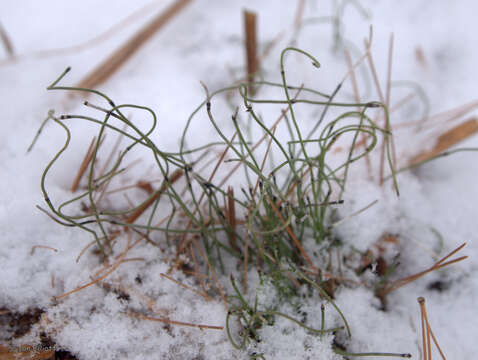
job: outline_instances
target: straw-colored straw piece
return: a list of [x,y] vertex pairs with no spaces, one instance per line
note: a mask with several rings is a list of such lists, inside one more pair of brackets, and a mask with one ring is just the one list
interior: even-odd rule
[[463,141],[478,132],[478,119],[474,117],[470,119],[446,132],[438,137],[436,142],[434,146],[431,150],[423,152],[416,156],[411,160],[409,164],[412,165],[421,163],[439,155],[453,146]]
[[177,0],[169,7],[164,11],[159,14],[148,24],[138,32],[122,46],[114,52],[99,66],[85,78],[77,84],[77,87],[92,89],[96,87],[110,78],[136,51],[171,19],[183,9],[192,0]]

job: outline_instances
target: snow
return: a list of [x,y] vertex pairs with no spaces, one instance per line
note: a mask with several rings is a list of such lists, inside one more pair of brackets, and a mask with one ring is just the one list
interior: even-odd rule
[[[260,330],[261,342],[240,351],[233,348],[224,331],[171,325],[138,317],[133,313],[195,324],[225,326],[226,310],[215,286],[209,290],[214,299],[209,301],[161,276],[169,271],[175,250],[140,243],[126,257],[140,260],[121,263],[104,281],[55,302],[52,298],[91,281],[103,267],[98,256],[87,250],[77,263],[76,258],[92,238],[79,230],[60,226],[34,207],[38,204],[45,207],[39,184],[43,168],[64,142],[65,135],[61,128],[49,122],[31,153],[25,152],[50,107],[58,113],[87,113],[78,98],[72,100],[63,93],[44,90],[68,65],[73,69],[62,82],[73,85],[172,1],[155,1],[139,20],[132,21],[98,44],[77,52],[41,57],[27,54],[42,50],[72,46],[93,38],[150,1],[115,1],[114,5],[87,0],[80,2],[2,0],[0,20],[20,57],[16,62],[3,61],[8,55],[0,54],[0,91],[2,131],[0,153],[0,266],[0,307],[21,313],[33,308],[44,309],[41,319],[28,334],[7,345],[38,344],[40,332],[47,332],[57,345],[81,359],[247,359],[255,352],[269,359],[342,359],[331,350],[332,336],[316,336],[278,316],[274,326],[265,326]],[[476,306],[478,299],[476,225],[478,191],[476,153],[468,152],[445,157],[398,176],[401,198],[397,198],[389,180],[383,188],[368,179],[364,170],[355,167],[343,197],[345,203],[337,208],[337,217],[344,220],[334,228],[334,234],[344,242],[345,249],[365,251],[373,247],[384,233],[398,235],[399,243],[386,254],[388,261],[400,253],[397,279],[420,272],[464,242],[468,245],[456,256],[469,255],[467,260],[430,274],[392,293],[385,312],[372,290],[378,275],[367,269],[363,279],[348,269],[347,277],[367,283],[363,286],[352,285],[337,290],[336,301],[350,324],[352,336],[349,340],[342,331],[337,338],[351,352],[389,351],[410,354],[419,360],[421,345],[420,314],[416,297],[425,296],[430,323],[444,353],[451,359],[473,359],[474,342],[478,329]],[[192,111],[205,99],[201,79],[211,91],[230,85],[241,74],[244,56],[242,42],[242,9],[246,7],[259,13],[259,34],[261,50],[283,30],[286,34],[262,64],[267,78],[280,81],[279,56],[292,35],[296,4],[292,2],[278,6],[276,1],[242,1],[198,0],[191,3],[136,54],[110,80],[98,87],[118,102],[150,106],[159,116],[159,129],[152,138],[162,150],[177,150],[182,129]],[[360,49],[373,23],[373,54],[381,84],[385,85],[390,31],[394,33],[393,80],[414,80],[426,90],[433,115],[476,99],[476,34],[473,30],[478,3],[474,1],[407,1],[395,2],[363,0],[362,4],[373,16],[366,20],[351,6],[344,11],[345,37]],[[288,54],[286,63],[288,82],[331,92],[348,71],[346,60],[332,52],[332,28],[328,25],[309,25],[301,30],[296,44],[318,58],[322,67],[316,70],[306,58]],[[65,157],[47,177],[50,196],[56,204],[70,197],[69,187],[94,130],[80,122],[70,122],[74,139]],[[256,290],[261,307],[273,306],[297,319],[301,315],[293,305],[280,301],[268,285],[261,285],[256,272],[250,269],[249,304],[254,301]],[[413,131],[398,129],[395,136],[399,167],[429,144]],[[218,139],[202,111],[190,126],[189,148]],[[320,329],[322,300],[316,292],[301,299],[301,311],[307,313],[307,326]],[[225,98],[217,97],[212,108],[227,136],[232,135],[231,112]],[[331,2],[305,1],[306,18],[331,14]],[[418,102],[414,108],[393,114],[393,124],[421,119],[422,106]],[[278,107],[256,106],[269,126],[278,117]],[[332,306],[326,303],[326,327],[344,325]],[[200,284],[178,270],[168,275],[197,290]],[[304,120],[317,115],[316,109],[296,105],[297,116]],[[151,163],[144,159],[135,169],[135,174],[149,174]],[[439,279],[450,286],[442,293],[428,286]],[[353,90],[348,79],[340,96],[349,101]],[[114,254],[119,255],[125,248],[128,239],[119,237]],[[392,105],[408,93],[392,88]],[[278,90],[264,90],[264,98],[284,97]],[[141,112],[133,112],[133,118],[141,123],[149,121]],[[220,279],[229,294],[233,294],[227,275]],[[375,90],[362,94],[364,100],[377,100]],[[425,66],[415,56],[418,46],[424,51]],[[460,144],[465,147],[478,146],[476,137]],[[130,295],[128,300],[120,298],[121,290]],[[311,250],[316,244],[311,240],[304,245]],[[314,122],[303,121],[304,128],[309,129]],[[0,342],[8,344],[0,328]],[[376,200],[376,205],[355,214]],[[278,128],[279,135],[286,134],[286,128]],[[445,239],[441,248],[438,233]],[[239,176],[231,181],[241,183]]]

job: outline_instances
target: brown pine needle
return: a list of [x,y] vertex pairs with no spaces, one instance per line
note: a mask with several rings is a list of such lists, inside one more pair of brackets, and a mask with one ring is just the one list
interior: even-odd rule
[[[281,109],[281,114],[269,129],[272,134],[275,134],[276,129],[280,122],[285,116],[289,110],[289,108]],[[255,151],[267,138],[269,136],[268,133],[264,133],[264,134],[254,145],[251,149],[251,152]],[[239,161],[230,172],[226,176],[221,182],[219,186],[222,186],[233,174],[241,165]],[[303,83],[298,90],[292,100],[296,100],[303,89]],[[254,190],[253,196],[255,195],[259,182],[257,180]],[[272,141],[272,137],[269,141],[267,153],[269,151]],[[261,167],[261,171],[265,165],[265,161],[263,161],[263,165]],[[290,187],[293,189],[297,183],[295,183]],[[246,159],[249,155],[248,153],[244,159]],[[287,198],[290,194],[291,190],[287,195]]]
[[[120,192],[127,190],[134,189],[138,189],[136,188],[140,187],[137,182],[133,184],[120,187],[110,190],[106,191],[105,194],[108,195]],[[162,181],[162,179],[156,179],[152,180],[149,180],[148,183],[151,184]],[[154,187],[153,190],[151,193],[148,194],[152,194],[154,191]],[[142,180],[138,181],[140,182],[144,181]]]
[[[392,69],[393,49],[394,45],[394,35],[395,34],[391,33],[389,43],[388,65],[387,68],[387,78],[385,98],[385,105],[387,109],[390,109],[391,83],[392,83],[391,79]],[[395,166],[396,162],[396,157],[395,144],[393,134],[390,134],[390,142],[392,155],[392,162]],[[382,146],[382,150],[383,158],[385,155],[385,141]],[[390,117],[390,111],[389,114]],[[391,129],[386,129],[389,130]]]
[[305,5],[305,0],[299,0],[297,6],[296,12],[294,20],[294,27],[296,32],[299,30],[302,24],[303,17]]
[[434,146],[432,150],[425,151],[414,157],[408,164],[413,165],[419,164],[439,155],[451,147],[463,141],[478,132],[478,119],[474,117],[470,119],[446,132],[438,137]]
[[428,68],[427,67],[427,62],[423,48],[420,46],[416,46],[415,49],[415,57],[420,66],[424,69]]
[[[446,360],[446,358],[436,339],[432,330],[429,324],[428,324],[429,328],[430,334],[434,343],[438,350],[443,360]],[[426,319],[427,323],[428,323],[428,319]]]
[[457,248],[441,259],[435,264],[441,264],[446,260],[455,254],[459,251],[466,246],[467,243],[465,242]]
[[[58,296],[52,297],[56,301],[66,297],[72,294],[80,291],[84,289],[101,281],[115,271],[118,266],[125,262],[125,258],[130,248],[131,236],[129,231],[128,234],[127,243],[125,249],[121,254],[117,262],[110,266],[108,271],[102,275],[85,284],[65,293]],[[100,273],[109,268],[105,267],[104,269],[100,270],[99,274]]]
[[426,122],[427,124],[427,129],[434,127],[438,127],[443,126],[444,123],[448,123],[463,117],[464,116],[477,108],[478,108],[478,101],[476,100],[451,109],[419,120],[404,122],[400,123],[393,126],[394,130],[399,129],[411,127],[416,127],[416,131],[421,130]]
[[[119,134],[118,134],[117,138],[104,164],[99,173],[98,177],[102,177],[105,174],[106,170],[111,162],[115,153],[116,153],[121,142],[125,134],[121,133]],[[100,203],[108,188],[111,182],[112,178],[111,178],[102,186],[101,190],[95,199],[95,203]],[[127,130],[127,126],[128,125],[124,124],[122,130],[125,131]]]
[[144,191],[149,195],[153,194],[154,190],[151,184],[151,182],[142,180],[140,180],[136,183],[135,187],[139,188]]
[[452,260],[451,260],[447,262],[441,264],[435,267],[434,270],[436,270],[447,266],[452,264],[463,260],[469,257],[467,256],[463,256],[456,259]]
[[423,271],[413,275],[397,280],[386,286],[381,290],[381,294],[384,296],[414,281],[431,272],[466,259],[469,256],[464,256],[445,262],[449,258],[455,254],[463,248],[467,244],[465,243],[460,246],[441,259],[429,268]]
[[417,299],[420,307],[421,316],[422,332],[422,336],[423,356],[424,360],[432,360],[431,351],[431,345],[430,336],[433,341],[439,352],[443,360],[447,360],[445,356],[437,341],[436,337],[434,335],[428,320],[428,317],[425,305],[425,300],[422,296]]
[[184,322],[180,321],[172,320],[168,318],[161,318],[153,317],[141,314],[137,312],[131,311],[129,313],[131,316],[138,317],[144,320],[147,320],[160,322],[168,324],[175,325],[191,327],[198,328],[202,330],[205,329],[220,330],[224,330],[223,326],[217,326],[198,324]]
[[351,71],[355,71],[356,67],[357,69],[363,61],[369,56],[370,52],[370,48],[372,41],[373,34],[372,27],[370,27],[369,38],[369,40],[365,39],[365,51],[363,55],[352,65],[351,69],[349,69],[343,78],[341,82],[342,83],[344,83],[347,78],[351,75]]
[[[369,66],[377,93],[378,93],[380,102],[385,104],[385,97],[382,91],[372,55],[369,51],[366,53]],[[379,185],[383,185],[384,181],[385,159],[385,147],[386,143],[384,139],[382,146],[380,158],[379,177]],[[368,40],[365,40],[365,47],[368,51],[370,48],[371,44]],[[386,127],[385,129],[388,131],[391,130]]]
[[14,58],[15,55],[14,52],[12,43],[7,33],[1,24],[0,25],[0,38],[5,49],[9,57],[10,58]]
[[93,138],[90,144],[82,162],[80,165],[78,172],[73,182],[70,190],[71,192],[75,192],[78,188],[80,182],[88,166],[92,159],[94,152],[94,145],[96,141],[96,137],[93,137]]
[[59,300],[79,291],[83,290],[83,289],[95,284],[104,279],[109,275],[116,270],[117,267],[124,262],[123,259],[122,259],[113,264],[107,272],[101,276],[89,282],[70,291],[54,297],[55,300]]
[[190,247],[189,247],[192,259],[193,259],[194,264],[195,268],[195,272],[196,276],[198,279],[201,287],[204,294],[208,294],[207,293],[204,281],[203,276],[198,276],[201,275],[199,271],[199,267],[194,251],[192,243],[190,243]]
[[392,67],[393,53],[394,39],[394,35],[395,34],[391,33],[389,41],[389,52],[388,56],[387,77],[386,89],[385,98],[385,103],[388,109],[390,106],[391,86],[391,79]]
[[96,243],[96,240],[93,240],[87,244],[80,252],[77,258],[76,259],[76,263],[80,262],[79,261],[82,256],[90,246]]
[[[144,234],[139,231],[139,230],[132,228],[132,232],[133,231],[140,235],[136,240],[134,243],[130,244],[130,241],[127,242],[127,245],[124,251],[124,253],[127,253],[128,252],[137,245],[144,239],[148,239],[147,234]],[[115,257],[115,260],[119,260],[123,256],[123,252]],[[129,231],[128,233],[128,237],[130,235]],[[161,221],[164,222],[164,219]]]
[[[208,182],[211,183],[217,172],[219,168],[224,162],[225,157],[230,149],[230,144],[234,141],[237,134],[235,131],[231,138],[229,143],[224,150],[218,160],[211,174],[208,179]],[[186,237],[188,232],[185,232],[182,236],[177,249],[177,253],[178,255],[183,251],[187,244]],[[190,218],[186,226],[186,230],[189,230],[191,228],[193,220]],[[203,192],[199,198],[198,205],[201,204],[206,194]],[[198,210],[199,206],[195,208],[192,214],[195,215]]]
[[206,293],[201,293],[200,291],[196,290],[189,286],[184,284],[177,280],[163,273],[160,273],[160,276],[165,278],[175,283],[180,286],[193,292],[198,295],[199,295],[208,301],[212,300],[211,299]]
[[122,260],[122,263],[131,262],[139,261],[143,261],[143,262],[147,260],[143,257],[135,257],[133,258],[126,258]]
[[152,196],[130,215],[125,221],[128,224],[134,223],[153,203],[157,200],[161,193],[161,191],[158,191]]
[[237,241],[235,232],[236,232],[237,225],[236,212],[234,196],[234,190],[230,185],[227,190],[227,208],[226,217],[231,227],[231,230],[229,234],[229,243],[231,247],[239,252],[240,251],[237,245]]
[[426,332],[427,334],[424,312],[424,298],[420,296],[417,300],[420,306],[421,316],[422,337],[422,338],[423,360],[428,360],[428,346]]
[[211,280],[211,277],[205,274],[198,273],[194,271],[182,270],[185,274],[190,275],[191,275],[195,276],[199,278],[203,278],[207,280]]
[[174,184],[183,174],[185,172],[181,169],[176,169],[173,173],[169,179],[165,179],[162,184],[160,189],[137,209],[124,221],[129,224],[130,224],[137,220],[159,197],[162,194],[167,190],[168,184],[170,185]]
[[374,62],[370,49],[371,44],[369,40],[365,40],[366,56],[368,61],[369,67],[371,71],[375,87],[379,96],[380,101],[383,103],[385,100],[380,83],[378,77],[378,76]]
[[93,89],[110,78],[144,43],[148,40],[186,6],[192,0],[177,0],[163,12],[159,14],[148,24],[137,33],[122,46],[114,52],[98,67],[77,85],[77,87]]
[[265,45],[263,50],[259,58],[260,62],[266,59],[272,52],[272,51],[279,43],[284,37],[286,33],[285,31],[282,31],[276,35],[273,39],[266,44]]
[[35,245],[33,246],[32,246],[31,250],[30,255],[33,255],[36,248],[40,248],[47,249],[51,250],[55,252],[57,252],[59,251],[55,248],[49,246],[43,245]]
[[[217,186],[221,188],[240,167],[241,167],[242,163],[238,162],[232,168],[224,177]],[[210,177],[209,178],[208,182],[212,183],[212,180],[216,173],[219,167],[224,161],[226,155],[231,145],[227,145],[226,148],[219,159]],[[272,125],[269,129],[269,131],[274,132],[280,122],[285,116],[289,110],[288,108],[282,110],[281,114]],[[188,243],[185,233],[182,237],[177,248],[177,255],[181,254],[186,247]],[[265,140],[269,136],[266,132],[251,148],[251,152],[254,152]],[[186,230],[189,230],[191,228],[193,220],[190,218],[186,226]],[[302,85],[293,98],[296,99],[302,90],[303,86]],[[200,205],[206,193],[202,193],[198,203]],[[232,143],[237,135],[237,132],[234,133],[229,142]],[[193,216],[196,212],[197,208],[193,212]],[[246,159],[249,155],[248,153],[244,159]]]
[[[317,270],[317,269],[313,264],[311,260],[302,246],[294,234],[289,224],[286,228],[287,233],[288,233],[296,247],[297,247],[299,251],[312,269]],[[267,195],[266,198],[272,208],[274,212],[279,218],[282,223],[283,224],[287,223],[286,222],[284,218],[276,206],[270,198]]]
[[[392,106],[390,106],[389,111],[390,114],[396,111],[400,108],[407,104],[409,102],[416,97],[416,94],[414,93],[410,93],[398,101]],[[400,124],[397,126],[392,126],[394,129],[399,127],[401,125]]]
[[[250,228],[246,227],[245,235],[244,254],[243,277],[243,289],[246,294],[247,292],[247,274],[249,255],[248,251],[249,243],[249,229]],[[260,170],[263,172],[265,165],[267,159],[271,148],[273,137],[270,137],[265,154],[262,161]],[[251,198],[255,198],[256,193],[259,185],[259,177],[256,182],[255,186],[251,195]],[[253,202],[249,205],[247,217],[249,217],[252,211],[253,207]],[[272,135],[275,135],[276,127],[271,130]],[[301,86],[294,98],[299,94],[303,87]]]
[[196,248],[197,249],[199,254],[207,264],[208,267],[212,274],[213,278],[215,282],[220,295],[224,303],[224,305],[227,312],[229,309],[224,291],[222,286],[214,269],[211,265],[209,260],[195,240],[193,238],[193,243]]
[[[217,186],[222,187],[239,168],[243,165],[242,162],[237,162],[237,163],[230,171],[220,182]],[[274,132],[277,127],[282,119],[284,119],[284,118],[287,113],[289,109],[288,107],[287,109],[283,109],[280,116],[276,120],[269,129],[269,131]],[[262,137],[251,147],[251,153],[253,152],[267,139],[268,135],[267,133],[264,133]],[[298,95],[299,95],[302,88],[302,86],[298,91],[294,99],[296,99]],[[244,155],[244,160],[246,160],[249,156],[249,154]]]
[[[294,285],[298,290],[301,286],[294,274],[287,270],[282,268],[280,264],[276,261],[276,259],[268,253],[265,250],[264,252],[264,256],[265,256],[280,268],[280,270],[284,272],[284,274]],[[315,274],[316,274],[321,270],[316,269],[312,272]]]
[[[354,68],[353,66],[352,59],[350,53],[346,48],[345,53],[348,66],[348,70],[350,74],[354,96],[355,103],[360,103],[360,94]],[[365,160],[367,169],[368,176],[370,180],[373,180],[372,169],[369,153],[367,152],[365,156]],[[361,139],[360,143],[364,145],[359,145],[365,147],[366,147],[367,139],[367,134],[363,132],[361,135]],[[360,112],[360,107],[357,107],[357,111]],[[358,143],[355,145],[358,146]]]
[[449,122],[461,118],[472,111],[478,109],[478,100],[475,100],[457,107],[432,116],[428,118],[423,120],[423,121],[431,122],[430,125],[436,125],[440,126],[444,122]]
[[243,274],[243,289],[244,293],[247,293],[247,283],[248,285],[247,278],[248,265],[249,255],[249,232],[250,231],[246,230],[245,235],[244,254]]

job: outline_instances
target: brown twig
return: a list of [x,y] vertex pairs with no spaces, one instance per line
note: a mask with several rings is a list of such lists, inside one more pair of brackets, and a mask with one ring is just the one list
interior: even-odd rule
[[249,85],[248,88],[250,94],[254,96],[255,90],[252,84],[255,76],[258,71],[259,67],[259,62],[257,52],[257,25],[256,27],[257,19],[257,14],[248,10],[244,10],[243,14],[244,20],[245,42],[247,65],[247,69]]
[[136,51],[171,19],[183,9],[192,0],[177,0],[164,11],[159,14],[148,24],[137,33],[122,46],[114,52],[99,66],[84,79],[78,83],[77,87],[93,89],[111,77]]

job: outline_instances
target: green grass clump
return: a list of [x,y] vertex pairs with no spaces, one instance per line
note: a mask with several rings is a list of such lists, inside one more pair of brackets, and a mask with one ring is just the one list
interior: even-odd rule
[[[351,164],[359,161],[383,144],[397,194],[398,190],[390,153],[390,126],[387,107],[379,102],[349,103],[334,100],[342,84],[331,94],[302,86],[291,86],[287,80],[286,56],[295,53],[311,61],[314,67],[320,68],[319,62],[306,51],[289,46],[282,51],[280,61],[281,82],[258,81],[253,84],[258,90],[255,96],[248,95],[248,82],[240,82],[230,87],[212,92],[205,87],[206,98],[193,112],[186,123],[177,152],[162,151],[151,139],[158,122],[154,111],[147,107],[130,104],[117,104],[100,91],[58,85],[69,69],[50,85],[47,89],[91,93],[106,104],[102,106],[84,102],[104,115],[98,118],[75,114],[56,116],[50,111],[47,118],[65,130],[66,139],[63,145],[46,167],[41,178],[41,188],[48,207],[47,214],[62,225],[79,228],[91,234],[105,259],[112,255],[112,244],[120,233],[136,233],[152,244],[175,249],[177,256],[176,267],[180,267],[185,256],[208,276],[216,278],[216,285],[228,308],[226,331],[234,347],[243,348],[250,341],[259,338],[257,331],[263,326],[272,324],[275,317],[283,317],[313,333],[320,334],[345,329],[350,336],[350,330],[345,317],[325,289],[325,281],[319,280],[324,264],[318,262],[322,254],[326,254],[335,242],[330,226],[333,209],[341,204]],[[330,302],[343,320],[344,327],[331,329],[314,329],[286,314],[270,309],[258,311],[257,304],[251,305],[246,301],[248,271],[252,268],[270,278],[282,299],[288,301],[296,296],[298,287],[305,285],[316,291],[326,301]],[[50,170],[70,145],[71,133],[67,124],[75,120],[87,121],[97,126],[98,131],[86,173],[87,183],[86,188],[73,194],[71,199],[57,205],[49,196],[47,181]],[[124,159],[137,148],[143,148],[150,154],[152,162],[161,175],[161,185],[139,204],[125,207],[114,206],[114,194],[126,192],[135,185],[121,191],[109,191],[110,184],[128,170]],[[187,146],[191,124],[199,112],[205,112],[220,139],[192,149]],[[217,121],[214,106],[217,97],[226,93],[234,93],[242,103],[231,111],[233,135],[228,138],[222,122]],[[104,158],[115,159],[105,163],[99,172],[99,152],[106,132],[116,133],[128,142],[117,154]],[[310,106],[319,108],[322,115],[307,134],[302,131],[295,106]],[[352,140],[342,163],[331,166],[328,161],[333,146],[343,136]],[[273,126],[268,126],[255,108],[262,103],[285,108]],[[124,115],[129,110],[143,111],[152,119],[147,130]],[[218,280],[217,274],[231,275],[233,294],[228,298]],[[243,171],[246,184],[239,189],[229,186],[229,180],[239,168]],[[261,99],[261,88],[282,88],[283,98]],[[228,326],[230,318],[238,318],[243,328],[239,342]],[[385,127],[378,126],[371,113],[381,111],[385,118]],[[275,132],[281,123],[286,127],[289,139],[284,140]],[[318,252],[306,250],[307,239],[315,239]],[[329,108],[341,109],[341,114],[327,118]],[[221,150],[219,158],[206,162],[214,150]],[[359,136],[367,139],[361,147],[357,146]],[[198,277],[204,292],[208,292],[202,278]],[[255,143],[252,134],[263,134]],[[242,280],[240,286],[234,278]]]

